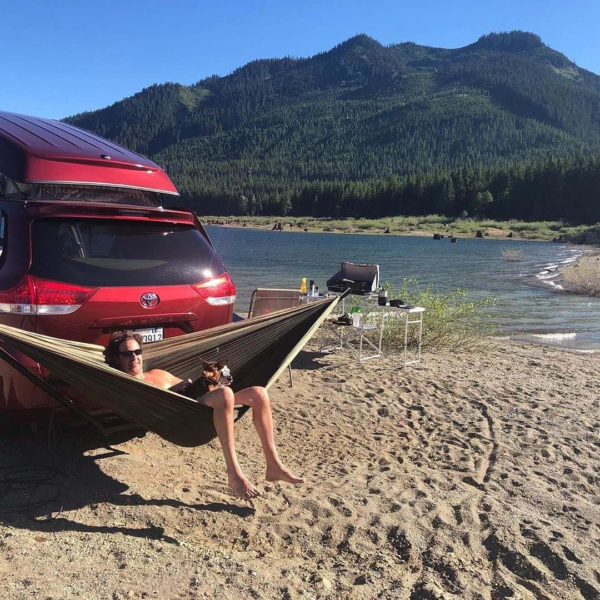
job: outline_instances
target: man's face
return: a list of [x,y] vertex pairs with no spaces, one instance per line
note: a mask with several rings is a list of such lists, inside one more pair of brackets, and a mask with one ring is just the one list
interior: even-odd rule
[[[118,363],[119,369],[128,374],[134,376],[140,376],[143,372],[143,361],[142,356],[138,342],[133,339],[128,339],[120,344],[119,349]],[[139,351],[139,355],[135,355],[135,351]]]

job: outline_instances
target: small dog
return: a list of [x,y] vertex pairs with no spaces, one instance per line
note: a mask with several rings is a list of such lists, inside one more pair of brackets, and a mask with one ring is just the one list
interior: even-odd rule
[[188,379],[172,387],[171,390],[194,399],[198,398],[209,392],[222,387],[231,385],[233,378],[227,364],[228,360],[221,360],[217,362],[210,362],[200,359],[201,364],[203,371],[202,375],[194,381]]

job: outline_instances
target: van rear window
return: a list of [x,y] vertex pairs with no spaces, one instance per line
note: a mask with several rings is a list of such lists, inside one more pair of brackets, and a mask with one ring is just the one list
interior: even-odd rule
[[17,200],[52,201],[102,203],[154,207],[160,207],[163,203],[163,194],[147,190],[97,185],[38,183],[33,184],[14,181],[0,173],[0,197]]
[[205,271],[210,270],[213,275],[222,274],[225,270],[219,258],[202,234],[192,226],[132,221],[109,221],[97,219],[43,219],[32,222],[32,265],[29,271],[31,275],[52,280],[88,286],[126,286],[192,284],[206,279]]

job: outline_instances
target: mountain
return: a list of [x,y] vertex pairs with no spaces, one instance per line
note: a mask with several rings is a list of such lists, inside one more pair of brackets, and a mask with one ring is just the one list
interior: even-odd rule
[[340,213],[340,198],[334,207],[306,208],[306,199],[340,186],[366,201],[374,186],[396,181],[406,185],[443,179],[469,168],[490,182],[493,173],[518,170],[536,161],[577,160],[600,152],[600,77],[581,68],[560,53],[546,46],[536,34],[518,32],[492,33],[461,49],[442,49],[407,43],[385,46],[365,35],[358,35],[319,55],[301,59],[288,58],[253,61],[224,77],[212,76],[191,86],[169,83],[150,87],[107,108],[70,117],[66,121],[99,134],[144,154],[165,167],[182,193],[183,199],[201,212],[275,212],[316,213],[326,211]]

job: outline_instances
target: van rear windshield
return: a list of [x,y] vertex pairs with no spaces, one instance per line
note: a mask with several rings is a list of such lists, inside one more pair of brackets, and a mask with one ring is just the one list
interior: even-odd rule
[[126,286],[192,284],[204,281],[208,275],[206,269],[213,275],[221,275],[225,270],[219,258],[202,234],[192,226],[132,221],[109,221],[97,219],[43,219],[32,222],[32,263],[30,274],[41,278],[87,286]]
[[14,181],[0,173],[0,198],[18,200],[80,202],[118,204],[151,207],[160,207],[163,203],[163,194],[146,190],[96,185],[72,184],[55,184],[51,183],[33,184],[18,182]]

